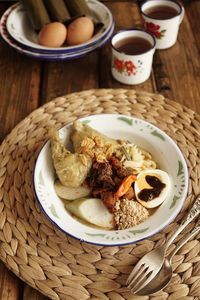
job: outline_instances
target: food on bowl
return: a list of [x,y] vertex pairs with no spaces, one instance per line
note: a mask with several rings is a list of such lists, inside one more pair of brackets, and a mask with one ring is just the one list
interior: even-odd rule
[[119,146],[119,142],[100,133],[92,128],[86,124],[82,123],[76,120],[73,124],[73,130],[71,136],[75,152],[82,153],[86,154],[92,158],[96,157],[97,162],[107,161],[107,157],[111,156],[112,153],[116,151],[116,150]]
[[90,9],[85,0],[64,0],[65,3],[69,11],[71,16],[74,17],[79,17],[83,15],[91,15],[91,13]]
[[78,45],[83,43],[87,41],[91,38],[92,38],[94,31],[94,24],[90,18],[86,17],[80,17],[73,21],[68,27],[67,40],[67,44],[71,46],[72,45]]
[[71,139],[74,151],[73,153],[66,148],[60,138],[58,133],[52,129],[49,132],[53,163],[57,176],[54,187],[58,197],[67,200],[65,206],[68,211],[74,216],[91,224],[107,229],[124,229],[132,227],[146,220],[152,213],[152,209],[158,206],[166,199],[171,187],[171,181],[169,176],[165,171],[157,169],[157,164],[150,154],[144,150],[126,140],[116,140],[108,137],[95,130],[88,125],[79,121],[75,121],[72,126]]
[[[103,145],[104,154],[101,157],[99,149],[96,144],[92,146],[92,141],[91,134],[87,134],[87,140],[91,146],[87,155],[93,156],[91,150],[95,150],[95,154],[92,160],[92,167],[96,160],[96,153],[98,158],[101,169],[98,174],[98,186],[106,182],[107,195],[102,193],[98,196],[94,193],[99,191],[90,186],[91,170],[90,168],[89,173],[81,187],[88,187],[88,196],[78,194],[76,199],[76,193],[80,188],[73,188],[73,196],[70,201],[68,198],[70,192],[67,186],[67,191],[63,198],[57,194],[55,186],[57,181],[60,181],[56,173],[52,158],[51,143],[50,139],[45,143],[40,152],[36,161],[33,178],[35,194],[39,204],[47,217],[52,221],[55,226],[59,228],[64,232],[82,241],[107,246],[125,245],[143,240],[159,232],[174,220],[184,204],[188,189],[188,180],[189,176],[186,162],[180,150],[175,142],[164,132],[152,124],[143,120],[129,116],[116,114],[100,114],[79,119],[81,120],[78,133],[75,129],[75,122],[62,127],[58,132],[60,141],[72,154],[87,151],[87,147],[83,147],[84,142],[87,144],[84,137],[85,133],[91,132],[91,128],[103,133],[109,138]],[[141,205],[137,200],[135,194],[135,175],[137,180],[138,175],[144,170],[154,170],[158,169],[166,171],[170,175],[171,188],[166,198],[162,204],[154,208],[147,208]],[[105,223],[97,225],[90,222],[95,222],[94,218],[90,218],[88,223],[89,214],[92,210],[85,209],[88,203],[93,203],[96,207],[96,202],[100,204],[106,211],[105,219],[109,222],[107,217],[108,211],[112,216],[112,223],[110,228],[106,227]],[[81,207],[81,211],[85,218],[77,216],[66,208],[68,204],[80,205],[79,199],[93,199],[86,203],[86,206]],[[116,210],[112,213],[104,202],[110,196],[108,203],[112,204],[113,194],[121,195],[114,204]],[[129,166],[124,167],[127,163],[131,165],[132,173],[128,174],[124,172],[124,168],[129,170]],[[103,162],[108,164],[103,164],[101,159],[107,155],[109,156]],[[115,185],[110,187],[111,181],[115,181]],[[119,167],[117,160],[122,164],[123,168]],[[75,132],[76,140],[72,141]],[[97,135],[99,142],[102,136]],[[108,173],[111,166],[112,174]],[[116,177],[116,169],[118,169],[118,174]],[[77,151],[74,146],[76,141]],[[106,147],[113,142],[112,146]],[[97,132],[93,132],[95,137]],[[84,189],[82,193],[86,193]],[[97,213],[98,217],[101,215]]]
[[170,181],[169,175],[165,172],[161,170],[156,169],[154,170],[144,170],[138,174],[137,179],[135,182],[135,195],[137,199],[137,201],[147,208],[153,208],[161,204],[166,198],[169,192],[171,186]]
[[38,33],[38,43],[43,46],[53,48],[61,47],[65,44],[70,46],[82,44],[86,42],[91,39],[94,34],[101,28],[103,24],[95,20],[89,7],[86,0],[65,0],[47,0],[43,1],[35,0],[23,0],[22,3],[25,8],[27,12],[28,17],[34,29]]
[[52,22],[54,23],[50,23],[44,26],[39,33],[38,38],[39,44],[49,47],[59,47],[63,45],[67,37],[67,30],[66,26],[59,22]]
[[122,198],[116,202],[114,214],[114,221],[117,227],[118,230],[123,229],[130,228],[142,222],[147,219],[150,215],[149,211],[139,203],[136,201],[130,201],[130,200],[126,198]]
[[49,47],[61,47],[66,41],[68,46],[77,45],[78,45],[88,41],[93,36],[94,30],[94,24],[92,20],[88,17],[80,17],[70,23],[68,27],[63,24],[59,22],[53,22],[48,24],[43,27],[39,33],[38,38],[39,44]]
[[51,22],[51,21],[46,8],[43,2],[44,1],[36,0],[21,0],[22,4],[25,9],[27,13],[28,18],[35,31],[37,31],[41,30],[42,27]]
[[77,217],[91,224],[97,225],[97,226],[109,229],[113,229],[113,214],[111,214],[104,204],[100,199],[96,198],[82,198],[84,199],[79,199],[70,203],[66,205],[67,210]]
[[84,184],[86,185],[83,184],[77,188],[75,187],[68,186],[64,186],[59,180],[56,180],[54,186],[56,193],[60,198],[68,200],[76,200],[76,199],[88,196],[91,194],[91,190],[88,185]]
[[57,21],[63,23],[64,23],[70,20],[71,18],[71,16],[68,9],[67,4],[66,6],[64,0],[43,0],[45,4],[47,11],[52,22],[53,21]]
[[90,9],[85,0],[43,0],[45,1],[37,0],[22,0],[22,3],[27,12],[28,17],[33,27],[37,32],[41,30],[45,25],[51,22],[59,22],[64,23],[68,22],[74,18],[80,17],[84,15],[85,16],[91,16],[92,14]]
[[80,153],[72,153],[64,147],[64,146],[60,140],[57,132],[52,132],[51,130],[50,134],[51,142],[52,156],[54,165],[56,172],[57,175],[60,181],[64,186],[71,187],[80,187],[84,182],[85,181],[91,167],[92,163],[92,162],[91,158],[87,155]]

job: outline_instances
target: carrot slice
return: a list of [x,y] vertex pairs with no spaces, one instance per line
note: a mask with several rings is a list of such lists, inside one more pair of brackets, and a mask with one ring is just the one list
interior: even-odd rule
[[136,181],[137,176],[135,175],[130,175],[126,177],[125,177],[122,182],[117,191],[115,194],[115,196],[119,198],[123,196],[128,191],[132,184],[132,183]]

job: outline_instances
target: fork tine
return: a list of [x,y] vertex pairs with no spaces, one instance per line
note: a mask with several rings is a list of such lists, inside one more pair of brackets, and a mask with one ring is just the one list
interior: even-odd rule
[[133,281],[134,283],[137,279],[144,271],[147,267],[145,267],[145,264],[141,264],[143,265],[137,265],[139,266],[136,265],[137,268],[134,268],[130,275],[129,276],[127,281],[128,287],[129,289],[129,286],[133,284]]
[[[137,282],[137,286],[134,287],[134,292],[132,287],[132,292],[136,293],[143,289],[158,273],[160,270],[162,266],[161,264],[160,266],[155,269],[150,268],[150,270],[148,267],[148,269],[145,276],[143,276],[143,278],[139,280],[140,286],[138,287],[137,288],[138,284]],[[142,280],[142,279],[144,279],[143,283]],[[146,276],[146,280],[145,278]]]
[[149,268],[148,266],[137,280],[137,282],[134,282],[136,281],[130,283],[130,289],[132,293],[135,293],[136,290],[140,289],[140,285],[147,276],[151,271],[151,269],[149,272]]
[[128,285],[133,278],[137,273],[142,266],[145,265],[146,265],[145,258],[146,254],[142,259],[139,260],[132,270],[128,278],[127,279],[126,284]]
[[144,286],[146,285],[146,280],[147,282],[148,275],[151,275],[152,271],[148,268],[142,275],[135,285],[132,287],[131,288],[131,292],[136,293]]
[[154,277],[155,276],[157,275],[152,272],[148,278],[146,278],[148,279],[144,281],[142,285],[141,284],[139,288],[135,290],[135,294],[136,293],[143,289]]

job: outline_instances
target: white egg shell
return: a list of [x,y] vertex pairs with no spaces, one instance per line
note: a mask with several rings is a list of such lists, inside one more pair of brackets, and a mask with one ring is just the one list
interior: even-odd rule
[[[153,208],[158,206],[162,203],[164,202],[168,195],[171,188],[171,180],[169,176],[165,171],[157,169],[148,169],[141,171],[137,177],[137,179],[134,186],[135,194],[138,202],[147,208]],[[140,199],[139,196],[138,197],[140,191],[144,188],[151,188],[150,186],[148,187],[148,183],[144,183],[144,179],[146,175],[154,176],[159,178],[161,182],[165,184],[165,186],[158,197],[154,198],[153,200],[145,201]]]

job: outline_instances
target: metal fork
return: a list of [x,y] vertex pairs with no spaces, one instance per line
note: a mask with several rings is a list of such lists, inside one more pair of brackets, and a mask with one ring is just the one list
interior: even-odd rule
[[128,278],[126,283],[128,288],[130,289],[132,293],[137,293],[147,285],[157,274],[161,268],[164,262],[165,255],[168,248],[172,243],[178,235],[193,219],[199,215],[200,211],[200,193],[196,198],[196,199],[186,218],[179,227],[166,242],[166,243],[159,247],[147,253],[144,257],[140,259],[133,269]]

